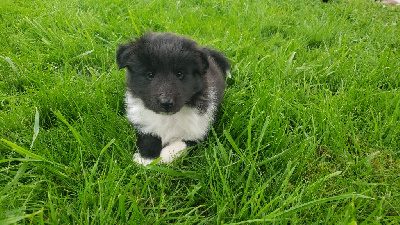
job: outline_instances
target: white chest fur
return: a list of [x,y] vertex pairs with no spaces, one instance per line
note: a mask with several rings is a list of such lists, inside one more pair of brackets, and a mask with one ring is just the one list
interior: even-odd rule
[[[178,112],[172,115],[166,115],[158,114],[151,110],[147,109],[144,105],[142,100],[133,96],[128,90],[125,97],[127,112],[127,117],[131,123],[135,125],[139,132],[156,135],[156,136],[160,137],[163,145],[176,141],[180,141],[184,140],[191,141],[200,141],[204,139],[212,122],[216,108],[215,104],[210,104],[210,105],[206,113],[201,114],[194,108],[185,106]],[[215,95],[213,91],[209,97],[212,102],[214,95]]]

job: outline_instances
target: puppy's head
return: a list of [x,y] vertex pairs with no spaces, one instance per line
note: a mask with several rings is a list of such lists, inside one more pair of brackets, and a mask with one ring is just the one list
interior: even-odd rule
[[125,45],[121,45],[117,51],[116,56],[118,67],[127,69],[127,83],[128,89],[135,97],[139,97],[144,103],[146,107],[157,113],[165,113],[172,114],[177,112],[199,92],[203,89],[205,85],[202,77],[206,72],[209,66],[205,50],[201,48],[192,40],[169,33],[157,33],[147,32],[146,34]]

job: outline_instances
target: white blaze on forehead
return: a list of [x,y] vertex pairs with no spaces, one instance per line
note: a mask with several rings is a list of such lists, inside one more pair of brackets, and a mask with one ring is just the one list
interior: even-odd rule
[[166,115],[158,114],[153,111],[146,108],[140,98],[133,97],[131,93],[127,90],[125,99],[127,108],[127,117],[129,120],[141,133],[150,134],[160,137],[163,145],[176,141],[186,140],[197,141],[201,141],[206,135],[214,116],[217,107],[215,102],[216,92],[211,90],[209,94],[210,105],[208,107],[206,113],[200,114],[197,109],[185,106],[181,110],[174,114],[170,115]]

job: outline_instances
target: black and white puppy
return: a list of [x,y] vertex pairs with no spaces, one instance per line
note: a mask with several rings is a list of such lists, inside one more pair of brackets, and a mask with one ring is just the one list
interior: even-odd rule
[[158,157],[162,157],[161,162],[171,162],[182,154],[184,149],[205,139],[210,126],[213,121],[218,107],[222,100],[225,87],[225,79],[224,74],[229,75],[230,63],[220,52],[204,47],[198,46],[196,42],[187,38],[170,33],[158,33],[148,32],[133,41],[120,46],[116,53],[116,59],[119,69],[126,68],[126,81],[127,87],[125,99],[126,103],[127,117],[137,131],[137,145],[139,153],[134,154],[134,161],[141,164],[146,165]]

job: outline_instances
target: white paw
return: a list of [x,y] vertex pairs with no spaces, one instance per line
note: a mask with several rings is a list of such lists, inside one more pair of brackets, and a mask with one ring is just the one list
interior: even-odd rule
[[154,161],[154,159],[144,158],[139,154],[141,153],[135,153],[133,156],[133,161],[144,166],[148,165],[149,164]]
[[176,158],[177,158],[185,153],[185,151],[182,151],[187,147],[186,143],[185,143],[181,141],[175,141],[177,142],[173,142],[165,147],[161,150],[160,157],[162,157],[161,162],[170,163]]

